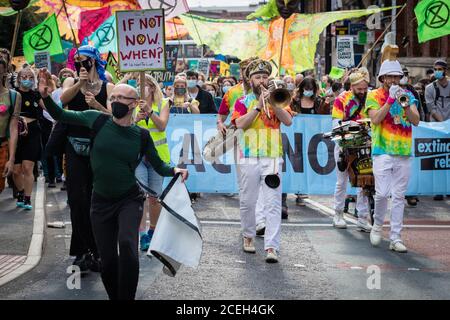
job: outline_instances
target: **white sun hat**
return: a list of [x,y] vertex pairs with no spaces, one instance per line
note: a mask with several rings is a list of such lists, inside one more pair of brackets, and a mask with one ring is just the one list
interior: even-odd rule
[[393,75],[404,76],[402,68],[400,64],[397,60],[393,61],[389,60],[385,60],[382,64],[379,72],[378,79],[381,83],[381,77],[385,75]]

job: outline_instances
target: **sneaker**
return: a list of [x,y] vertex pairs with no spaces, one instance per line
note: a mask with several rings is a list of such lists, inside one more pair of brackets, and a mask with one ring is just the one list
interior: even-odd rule
[[344,220],[343,216],[343,212],[339,211],[335,211],[335,214],[333,220],[333,225],[335,228],[342,229],[346,229],[347,227],[346,221]]
[[63,181],[61,177],[57,177],[56,179],[56,183],[62,183]]
[[406,198],[408,205],[412,207],[416,207],[417,205],[417,198],[413,197],[412,198],[408,197],[409,198]]
[[17,196],[16,206],[19,207],[23,208],[24,204],[24,196],[23,192],[19,192],[18,191]]
[[86,259],[87,265],[90,271],[97,272],[101,272],[101,261],[99,257],[98,256],[91,253],[86,255]]
[[405,253],[407,252],[407,248],[406,247],[400,239],[392,241],[391,242],[389,248],[390,250],[401,253]]
[[64,180],[63,184],[60,189],[62,191],[66,191],[67,190],[66,186],[66,182]]
[[147,233],[140,235],[140,247],[141,251],[147,251],[150,245],[150,238],[148,234]]
[[260,237],[264,237],[265,231],[265,224],[263,223],[261,223],[256,226],[256,235]]
[[23,205],[22,207],[26,210],[32,210],[33,206],[32,208],[31,202],[27,201],[24,201]]
[[270,248],[265,251],[267,252],[266,261],[268,263],[277,263],[278,261],[278,257],[275,249],[271,248]]
[[364,218],[359,218],[357,221],[357,229],[358,231],[370,233],[372,228],[372,227],[368,221]]
[[48,188],[56,188],[56,183],[53,181],[55,180],[51,181],[48,183]]
[[253,238],[249,238],[245,237],[243,239],[243,248],[244,252],[251,253],[256,253],[256,250],[254,245]]
[[282,208],[281,215],[282,219],[288,219],[288,207],[284,206]]
[[302,198],[298,196],[296,199],[296,205],[299,206],[304,206],[306,205]]
[[154,232],[154,229],[149,229],[147,233],[147,234],[149,238],[149,242],[151,242]]
[[432,198],[436,201],[442,201],[444,199],[443,195],[437,195]]
[[377,246],[380,244],[382,237],[382,226],[380,225],[374,224],[370,233],[370,241],[373,246]]
[[72,264],[72,265],[77,266],[80,270],[81,275],[87,274],[89,271],[88,263],[87,262],[86,258],[86,254],[82,255],[77,256]]

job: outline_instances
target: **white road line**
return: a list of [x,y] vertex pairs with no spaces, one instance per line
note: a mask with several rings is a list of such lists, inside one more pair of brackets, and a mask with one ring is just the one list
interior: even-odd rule
[[[316,223],[318,224],[310,223],[282,223],[282,226],[295,227],[328,227],[332,226],[332,224],[322,223]],[[215,224],[224,225],[238,225],[242,224],[238,221],[232,221],[212,220],[200,220],[201,224],[206,225],[211,225]]]

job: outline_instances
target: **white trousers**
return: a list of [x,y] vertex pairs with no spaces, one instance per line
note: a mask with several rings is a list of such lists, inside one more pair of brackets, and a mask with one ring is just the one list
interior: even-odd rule
[[[281,195],[282,191],[281,182],[279,187],[275,189],[268,187],[263,179],[269,174],[273,174],[274,166],[274,158],[247,158],[240,160],[240,209],[242,233],[244,237],[253,238],[256,236],[256,213],[257,201],[262,206],[266,229],[265,228],[264,244],[265,250],[272,248],[278,251],[280,244],[281,216]],[[281,173],[283,159],[278,160],[279,165],[278,172]]]
[[[336,166],[337,181],[336,184],[334,196],[334,210],[342,212],[345,206],[345,200],[347,193],[347,186],[349,182],[349,178],[348,171],[341,172]],[[356,207],[358,214],[358,218],[367,219],[369,211],[369,205],[367,196],[365,196],[362,188],[357,188],[357,192]],[[338,160],[340,147],[336,144],[335,148],[334,153],[336,164]]]
[[391,218],[390,222],[391,226],[390,239],[393,241],[401,238],[400,235],[403,225],[404,203],[404,199],[408,184],[410,175],[411,164],[412,158],[404,156],[379,155],[373,157],[373,169],[375,180],[375,187],[376,193],[374,198],[375,202],[374,218],[376,225],[383,225],[385,216],[388,209],[388,200],[390,195],[392,199],[391,210]]

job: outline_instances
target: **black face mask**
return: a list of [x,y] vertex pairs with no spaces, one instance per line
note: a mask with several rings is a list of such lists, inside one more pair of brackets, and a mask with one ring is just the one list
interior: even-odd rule
[[111,105],[112,109],[112,113],[115,118],[120,119],[124,117],[128,114],[129,110],[128,105],[120,102],[113,102]]
[[186,93],[186,88],[176,88],[174,89],[175,95],[182,96],[180,95],[185,95]]
[[78,74],[79,75],[81,68],[84,67],[88,73],[91,69],[92,69],[93,65],[91,60],[89,59],[79,62],[75,62],[75,67]]

